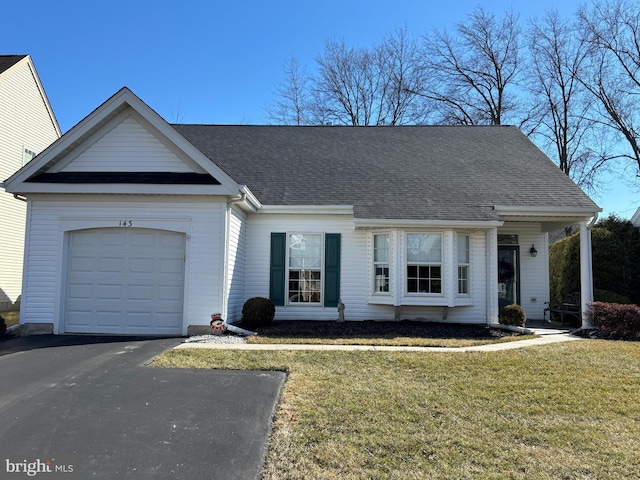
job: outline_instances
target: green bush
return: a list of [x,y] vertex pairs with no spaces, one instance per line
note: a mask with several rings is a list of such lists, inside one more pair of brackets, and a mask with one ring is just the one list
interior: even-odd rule
[[273,303],[270,299],[262,297],[254,297],[249,299],[244,303],[242,311],[242,325],[248,328],[250,328],[270,326],[275,316],[275,307]]
[[3,336],[6,332],[6,323],[3,317],[1,315],[0,318],[0,337]]
[[502,308],[499,313],[499,322],[500,324],[517,326],[524,327],[526,323],[526,315],[524,310],[521,306],[516,304],[511,304],[513,305],[508,305]]
[[599,337],[603,338],[629,340],[640,340],[640,306],[632,304],[625,305],[621,304],[598,302],[590,302],[588,311],[587,313],[591,319],[592,324],[599,329]]
[[594,291],[594,300],[598,302],[610,303],[621,304],[628,304],[632,303],[628,296],[622,295],[606,290],[599,289],[595,288]]
[[[627,301],[640,305],[640,230],[628,221],[622,220],[613,215],[598,222],[592,229],[592,250],[593,280],[595,289],[610,292],[621,297],[610,297],[606,292],[602,298],[596,293],[596,299],[611,303],[623,303]],[[567,293],[580,291],[580,237],[578,233],[551,244],[549,252],[550,298],[552,304],[559,304]]]

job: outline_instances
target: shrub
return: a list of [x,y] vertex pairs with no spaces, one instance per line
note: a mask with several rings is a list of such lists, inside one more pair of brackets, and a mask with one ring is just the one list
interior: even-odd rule
[[599,329],[599,336],[603,338],[631,340],[640,340],[640,307],[633,304],[621,304],[598,302],[590,302],[587,314],[590,318],[593,325]]
[[600,302],[609,303],[624,304],[628,304],[632,303],[628,296],[622,295],[606,290],[599,289],[595,288],[594,293],[595,301]]
[[523,308],[520,305],[514,304],[508,305],[502,308],[499,313],[499,322],[500,324],[517,326],[524,327],[526,322],[526,315]]
[[275,316],[275,307],[273,303],[270,299],[262,297],[254,297],[249,299],[244,303],[242,311],[242,324],[247,328],[270,326]]
[[6,332],[6,323],[3,317],[1,315],[0,318],[0,337],[3,336]]

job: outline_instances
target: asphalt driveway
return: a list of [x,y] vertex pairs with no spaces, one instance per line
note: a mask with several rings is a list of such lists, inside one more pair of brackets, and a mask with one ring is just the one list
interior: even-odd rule
[[45,478],[78,479],[96,478],[101,479],[252,479],[258,477],[262,464],[272,416],[285,375],[281,372],[249,372],[152,368],[147,365],[156,355],[181,343],[181,339],[86,336],[34,336],[0,341],[0,478],[39,478],[18,473],[30,468],[50,472]]

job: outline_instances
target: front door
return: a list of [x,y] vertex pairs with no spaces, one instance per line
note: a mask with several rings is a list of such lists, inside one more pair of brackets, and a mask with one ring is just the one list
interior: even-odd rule
[[499,307],[501,310],[504,306],[514,304],[520,304],[519,273],[519,246],[498,246],[498,289]]

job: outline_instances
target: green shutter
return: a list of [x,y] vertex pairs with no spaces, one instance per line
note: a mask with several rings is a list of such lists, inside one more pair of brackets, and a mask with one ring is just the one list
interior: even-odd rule
[[269,297],[275,306],[283,306],[285,299],[285,276],[286,254],[286,233],[271,233],[270,268],[270,290]]
[[340,260],[341,256],[340,249],[341,238],[340,234],[325,234],[325,256],[324,289],[324,307],[337,307],[340,300]]

